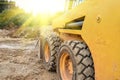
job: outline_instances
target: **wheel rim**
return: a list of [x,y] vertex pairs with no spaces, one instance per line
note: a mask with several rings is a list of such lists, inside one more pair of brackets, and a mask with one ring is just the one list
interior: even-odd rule
[[45,54],[44,52],[45,56],[45,61],[48,62],[50,57],[50,49],[48,43],[46,41],[44,50]]
[[69,54],[67,52],[63,52],[63,53],[60,59],[60,72],[62,80],[72,80],[73,72],[73,64]]

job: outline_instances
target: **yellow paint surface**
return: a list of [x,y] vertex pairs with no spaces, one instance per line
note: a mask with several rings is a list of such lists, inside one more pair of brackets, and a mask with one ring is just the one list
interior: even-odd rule
[[66,23],[75,19],[85,16],[84,22],[83,25],[82,30],[65,30],[67,31],[61,30],[61,32],[66,33],[77,34],[81,35],[84,40],[88,45],[92,54],[94,60],[95,72],[95,76],[96,80],[120,80],[120,0],[102,0],[104,1],[98,0],[86,0],[81,4],[77,6],[77,7],[66,13],[62,16],[54,21],[53,22],[53,27],[56,28],[63,28]]

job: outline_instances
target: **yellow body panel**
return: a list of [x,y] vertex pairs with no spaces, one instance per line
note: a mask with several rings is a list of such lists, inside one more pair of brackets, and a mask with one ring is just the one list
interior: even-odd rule
[[84,22],[82,28],[82,30],[68,30],[64,29],[58,30],[62,33],[65,33],[81,35],[82,37],[89,47],[94,61],[95,71],[95,76],[96,80],[120,80],[120,0],[102,0],[104,1],[98,0],[86,0],[81,4],[79,5],[75,8],[66,13],[62,16],[54,21],[53,22],[53,28],[63,28],[67,22],[73,21],[75,19],[85,16]]

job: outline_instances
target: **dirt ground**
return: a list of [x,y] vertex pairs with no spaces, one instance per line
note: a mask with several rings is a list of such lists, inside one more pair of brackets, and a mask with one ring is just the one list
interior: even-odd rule
[[[39,52],[39,48],[37,45],[35,49],[36,42],[37,40],[26,39],[22,38],[11,38],[5,35],[8,35],[6,34],[0,30],[0,34],[3,36],[0,36],[0,80],[58,80],[57,77],[57,73],[55,72],[50,72],[46,71],[43,65],[43,62],[40,60],[39,59],[37,55]],[[8,31],[7,33],[9,33]]]

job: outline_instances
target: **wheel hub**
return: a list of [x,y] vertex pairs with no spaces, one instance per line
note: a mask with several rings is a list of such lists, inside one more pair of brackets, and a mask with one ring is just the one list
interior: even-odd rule
[[66,52],[64,52],[61,57],[60,62],[60,72],[62,79],[63,80],[72,80],[73,72],[73,64],[69,54]]
[[44,52],[45,57],[45,61],[48,62],[50,57],[50,49],[48,43],[46,42],[44,50],[45,54]]

